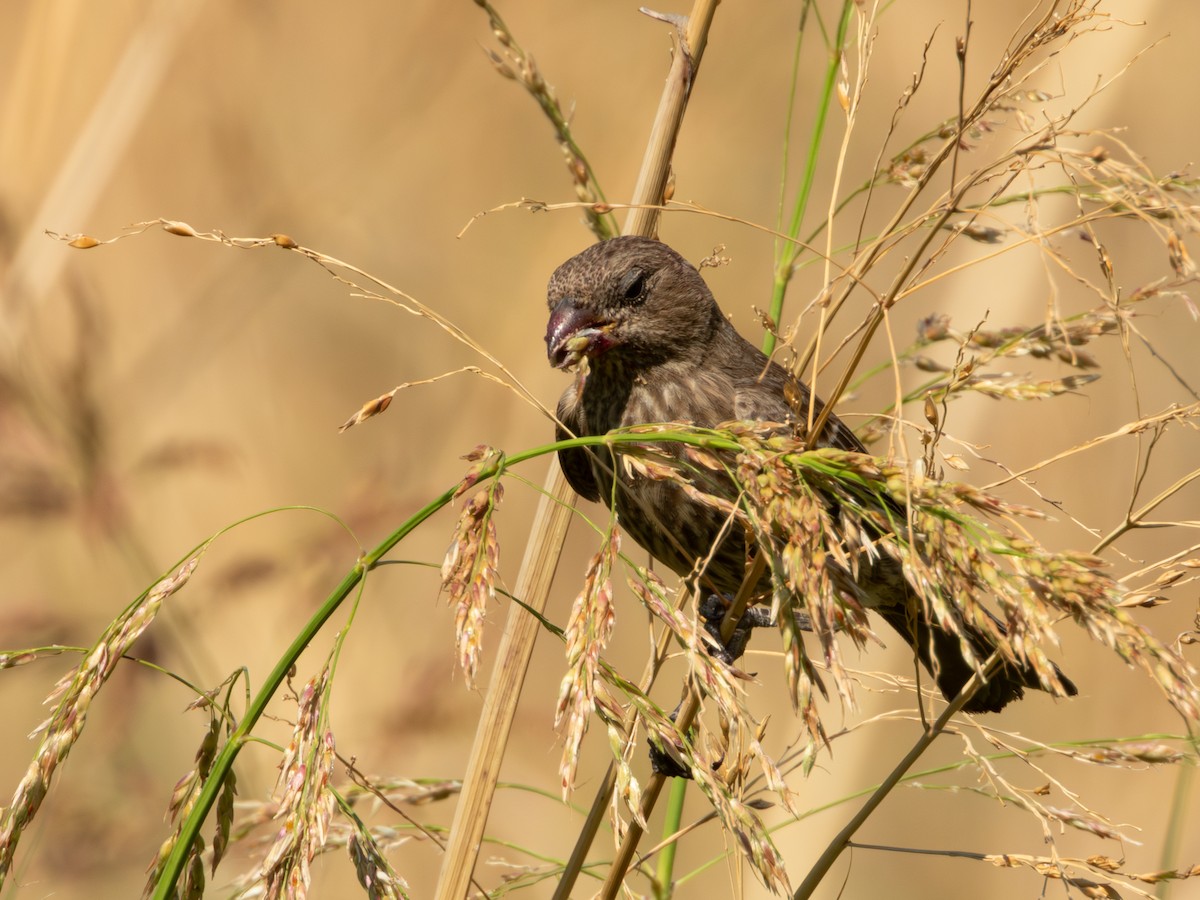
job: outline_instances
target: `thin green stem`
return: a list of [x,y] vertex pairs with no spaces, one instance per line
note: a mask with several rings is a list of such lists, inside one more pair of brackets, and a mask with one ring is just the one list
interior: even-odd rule
[[[251,733],[291,670],[311,641],[371,569],[380,564],[382,558],[422,523],[453,500],[459,485],[455,485],[422,508],[372,550],[362,556],[333,590],[280,658],[262,686],[252,699],[242,719],[214,760],[210,774],[187,818],[182,824],[177,840],[164,864],[162,872],[151,896],[155,900],[165,900],[172,895],[192,847],[243,746],[254,737]],[[622,434],[573,439],[528,450],[500,460],[477,474],[479,482],[499,476],[509,466],[570,447],[614,443],[644,442],[671,439],[664,435]],[[690,435],[679,431],[673,437],[695,445],[736,449],[738,445],[732,441],[702,434]]]
[[[664,845],[658,861],[654,889],[656,900],[669,900],[674,894],[674,865],[678,842],[670,841]],[[688,783],[687,779],[675,778],[672,783],[663,824],[664,839],[669,838],[679,830],[681,823],[684,803],[687,792]]]
[[793,895],[793,900],[805,900],[811,896],[859,828],[873,813],[914,764],[943,732],[950,721],[971,698],[986,678],[986,673],[996,668],[999,662],[999,653],[994,653],[983,669],[983,674],[976,672],[955,699],[951,701],[932,726],[922,732],[921,736],[859,810],[831,842],[807,874],[804,880]]
[[[814,183],[824,129],[833,98],[838,75],[842,61],[844,45],[852,13],[855,7],[854,0],[844,0],[837,32],[826,71],[806,159],[804,172],[787,232],[792,239],[798,238]],[[782,310],[787,288],[792,276],[794,262],[802,249],[794,242],[785,242],[781,248],[776,264],[769,316],[776,329],[781,321]],[[764,337],[763,351],[770,355],[774,349],[776,339],[774,330],[769,330]]]
[[234,761],[292,668],[312,640],[379,559],[423,522],[453,499],[455,489],[450,489],[416,513],[372,551],[360,559],[335,588],[285,651],[251,702],[238,726],[217,755],[209,775],[189,815],[182,825],[177,840],[164,864],[162,873],[151,895],[154,900],[166,900],[173,895],[184,865],[203,823],[216,800],[232,768]]
[[[1160,857],[1160,869],[1165,870],[1173,868],[1179,864],[1178,854],[1188,815],[1196,768],[1195,756],[1200,747],[1194,732],[1189,737],[1193,752],[1193,764],[1179,766]],[[1159,883],[1156,889],[1156,897],[1165,899],[1170,895],[1172,880],[1166,879]]]
[[[790,156],[792,128],[798,87],[801,51],[808,15],[813,5],[812,0],[805,0],[801,13],[795,44],[789,88],[787,109],[785,115],[783,151],[782,155],[776,230],[782,232],[784,209],[786,201],[787,179],[789,167],[788,161]],[[777,245],[776,254],[781,253],[780,249]]]
[[[1069,741],[1051,742],[1021,753],[1009,751],[982,755],[980,759],[991,762],[1013,759],[1024,759],[1037,754],[1061,749],[1086,748],[1152,741],[1188,741],[1186,736],[1157,732],[1116,738],[1099,738]],[[871,795],[880,789],[881,783],[876,783],[816,806],[810,808],[771,827],[769,832],[773,834],[817,815]],[[909,783],[961,770],[975,764],[974,759],[962,758],[952,762],[906,773],[901,779],[901,783]],[[676,886],[692,881],[727,858],[730,850],[711,858],[677,879]],[[1169,862],[1164,862],[1162,868],[1170,868]],[[1187,770],[1192,771],[1196,767],[1190,766]]]

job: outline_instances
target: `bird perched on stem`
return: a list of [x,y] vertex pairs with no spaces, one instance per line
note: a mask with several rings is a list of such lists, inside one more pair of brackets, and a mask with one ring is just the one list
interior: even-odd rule
[[[558,403],[559,437],[603,435],[611,430],[653,423],[683,422],[705,429],[736,421],[775,423],[776,430],[802,434],[810,413],[819,418],[824,406],[807,389],[740,335],[722,313],[698,271],[670,247],[653,239],[625,236],[597,243],[559,266],[548,283],[547,353],[552,366],[579,372]],[[680,576],[698,578],[700,588],[723,594],[737,593],[757,543],[765,539],[734,525],[719,504],[702,502],[677,479],[649,477],[622,463],[611,447],[577,447],[560,451],[560,463],[570,485],[585,499],[614,504],[621,525],[636,542]],[[868,555],[851,575],[834,552],[811,564],[835,568],[847,603],[876,611],[908,642],[947,698],[954,698],[1006,635],[1003,625],[984,611],[986,628],[964,617],[949,597],[940,618],[933,616],[906,578],[902,566],[892,555]],[[969,712],[998,711],[1029,688],[1048,688],[1031,665],[1009,652],[963,708]],[[831,414],[812,446],[866,453],[854,432]],[[736,503],[739,486],[731,479],[710,479],[705,489]],[[1068,695],[1076,693],[1075,686],[1054,668],[1053,687]],[[769,573],[755,590],[768,597],[773,585]],[[904,515],[898,506],[895,518],[903,529]]]

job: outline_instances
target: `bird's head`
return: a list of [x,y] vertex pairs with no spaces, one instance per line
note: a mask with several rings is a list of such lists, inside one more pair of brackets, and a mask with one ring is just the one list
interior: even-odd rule
[[571,369],[584,358],[594,360],[608,353],[619,353],[624,364],[637,368],[701,353],[721,320],[721,313],[697,270],[667,245],[648,238],[624,236],[597,243],[562,264],[553,274],[548,285],[549,320],[545,337],[549,362],[556,368]]

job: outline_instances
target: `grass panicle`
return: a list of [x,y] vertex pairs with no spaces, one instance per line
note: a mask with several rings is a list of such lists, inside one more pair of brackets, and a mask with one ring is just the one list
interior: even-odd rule
[[164,602],[186,584],[198,566],[198,556],[193,556],[182,564],[174,573],[158,582],[113,621],[77,667],[61,678],[46,702],[54,704],[54,711],[29,736],[39,738],[38,748],[0,821],[0,887],[12,867],[17,846],[25,829],[37,814],[58,770],[65,762],[84,730],[92,703],[131,646],[153,622]]
[[[488,605],[495,601],[499,562],[499,543],[494,517],[494,510],[503,497],[503,485],[497,479],[473,492],[463,503],[455,533],[441,566],[442,585],[448,595],[448,602],[455,607],[456,638],[459,664],[469,685],[474,685],[481,651],[484,621]],[[456,496],[470,489],[475,479],[474,471],[456,489]],[[484,462],[490,457],[481,456]]]

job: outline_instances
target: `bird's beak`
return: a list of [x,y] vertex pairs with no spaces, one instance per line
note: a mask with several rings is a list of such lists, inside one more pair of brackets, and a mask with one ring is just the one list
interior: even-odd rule
[[568,297],[560,301],[552,311],[547,327],[546,338],[548,359],[554,368],[571,369],[584,358],[598,355],[613,345],[609,335],[614,324],[579,306],[574,298]]

